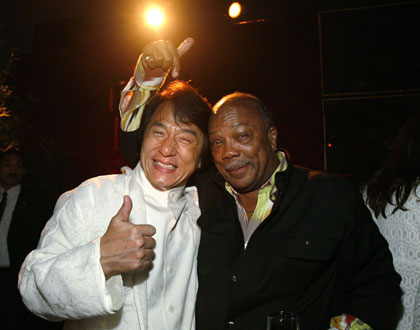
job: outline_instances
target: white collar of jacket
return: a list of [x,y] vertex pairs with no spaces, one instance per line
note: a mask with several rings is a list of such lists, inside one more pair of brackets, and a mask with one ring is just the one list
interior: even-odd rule
[[[184,186],[171,189],[167,191],[159,191],[152,186],[145,176],[143,169],[142,170],[141,166],[139,161],[134,169],[132,169],[126,166],[121,169],[122,173],[125,174],[125,183],[124,194],[131,197],[132,201],[139,200],[144,201],[144,192],[155,197],[159,200],[160,206],[165,205],[172,210],[175,214],[179,214],[186,207],[188,208],[194,218],[198,219],[200,213],[197,188],[194,186]],[[143,210],[135,210],[134,207],[130,217],[130,222],[137,224],[143,224],[147,223],[146,216]],[[138,185],[142,187],[142,189],[137,189]],[[184,200],[186,198],[186,206]]]

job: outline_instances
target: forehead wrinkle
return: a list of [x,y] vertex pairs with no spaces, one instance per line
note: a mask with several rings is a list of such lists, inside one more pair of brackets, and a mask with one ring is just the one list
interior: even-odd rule
[[165,129],[166,125],[165,125],[161,122],[156,120],[157,121],[153,121],[150,126],[153,127],[153,126],[164,127]]
[[[231,124],[227,127],[230,129],[236,129],[243,126],[249,126],[248,124],[242,123],[233,123],[235,124]],[[209,135],[212,135],[217,134],[218,129],[219,130],[217,126],[214,130],[210,131],[209,130]]]
[[[210,123],[209,128],[209,135],[217,134],[219,127],[218,123],[222,122],[222,126],[223,125],[228,122],[228,128],[231,129],[237,129],[243,127],[250,127],[253,125],[252,120],[248,119],[250,118],[245,118],[241,117],[241,115],[234,111],[226,113],[222,113],[218,115],[214,115],[211,119]],[[210,130],[212,127],[210,126],[214,126],[215,127],[211,130]]]

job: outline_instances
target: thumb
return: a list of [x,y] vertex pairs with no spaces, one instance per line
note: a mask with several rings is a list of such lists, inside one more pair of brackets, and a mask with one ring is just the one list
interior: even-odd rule
[[192,46],[194,42],[194,39],[190,37],[188,37],[178,46],[177,51],[179,56],[183,56]]
[[114,217],[115,222],[116,221],[123,222],[128,222],[128,219],[132,209],[132,201],[130,197],[126,195],[123,198],[123,203],[121,207],[117,213]]

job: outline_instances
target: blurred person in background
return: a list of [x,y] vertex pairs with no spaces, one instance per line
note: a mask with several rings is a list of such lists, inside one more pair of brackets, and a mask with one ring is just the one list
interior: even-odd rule
[[0,310],[0,329],[24,329],[31,328],[49,329],[58,328],[60,324],[44,321],[34,316],[25,308],[17,287],[19,269],[27,254],[36,247],[43,227],[53,209],[49,207],[47,199],[39,189],[35,190],[27,186],[23,180],[27,171],[23,152],[14,147],[0,153],[0,216],[1,220],[0,227],[0,281],[3,306]]

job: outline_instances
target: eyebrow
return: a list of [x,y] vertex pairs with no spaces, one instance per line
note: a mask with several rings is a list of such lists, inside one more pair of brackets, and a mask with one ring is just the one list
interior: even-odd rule
[[[249,124],[243,123],[235,123],[237,124],[233,124],[228,127],[231,128],[237,128],[243,126],[249,126]],[[211,131],[208,132],[209,136],[212,135],[217,134],[217,131],[216,133],[217,127],[216,129],[216,130]]]
[[[193,135],[196,137],[198,137],[197,133],[193,130],[187,129],[189,128],[184,128],[178,125],[182,133],[185,133]],[[154,126],[166,129],[166,128],[165,124],[159,121],[156,121],[152,123],[151,127],[155,127]]]

